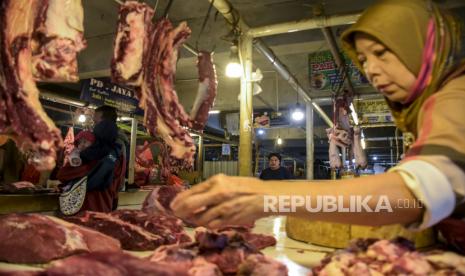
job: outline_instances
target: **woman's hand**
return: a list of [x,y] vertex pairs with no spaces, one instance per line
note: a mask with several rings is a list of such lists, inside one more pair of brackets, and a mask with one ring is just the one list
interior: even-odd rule
[[175,198],[171,204],[172,209],[176,215],[186,220],[194,223],[198,225],[203,225],[212,228],[217,228],[221,226],[233,224],[237,225],[253,223],[257,219],[264,216],[263,207],[263,196],[265,192],[266,185],[262,181],[255,178],[247,177],[233,177],[220,174],[214,176],[202,183],[196,185],[191,189],[181,193]]

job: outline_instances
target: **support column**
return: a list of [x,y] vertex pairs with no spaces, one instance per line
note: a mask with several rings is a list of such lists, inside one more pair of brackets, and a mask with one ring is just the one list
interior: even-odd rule
[[240,59],[243,69],[243,73],[241,78],[240,95],[240,126],[239,149],[239,176],[252,176],[252,122],[253,118],[252,97],[252,84],[251,80],[252,68],[252,36],[242,35],[239,40],[239,53]]
[[306,173],[307,179],[314,179],[314,132],[313,111],[312,104],[307,102],[306,107]]
[[199,142],[197,152],[198,152],[197,157],[197,161],[196,168],[197,166],[198,175],[201,180],[203,180],[203,171],[204,153],[203,139],[202,135],[199,135]]
[[128,169],[128,184],[134,184],[134,172],[135,156],[137,137],[137,127],[138,123],[136,118],[131,118],[131,130],[130,147],[130,151]]

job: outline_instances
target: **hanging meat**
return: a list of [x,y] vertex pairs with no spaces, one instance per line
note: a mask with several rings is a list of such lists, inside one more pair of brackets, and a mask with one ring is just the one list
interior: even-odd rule
[[140,3],[135,1],[128,1],[121,5],[119,13],[117,31],[114,46],[114,56],[112,60],[111,69],[113,81],[127,84],[128,85],[141,86],[142,80],[144,53],[146,53],[149,46],[149,42],[151,27],[151,21],[154,14],[154,10],[144,3]]
[[147,66],[144,69],[144,80],[141,91],[142,94],[140,106],[145,109],[144,118],[144,123],[150,134],[160,136],[170,148],[170,155],[179,160],[184,160],[186,168],[193,163],[193,157],[195,153],[195,148],[194,141],[185,127],[189,127],[191,125],[189,117],[180,104],[176,93],[174,89],[174,77],[176,70],[176,64],[178,53],[178,47],[187,39],[191,32],[186,23],[182,22],[178,27],[174,28],[168,19],[163,19],[156,24],[153,32],[151,42],[151,47]]
[[367,165],[367,161],[365,153],[361,145],[361,130],[359,126],[352,127],[350,123],[350,117],[349,119],[350,110],[348,102],[349,98],[344,97],[336,100],[334,106],[334,127],[326,129],[329,142],[329,157],[330,167],[333,169],[342,167],[343,165],[340,155],[340,148],[343,150],[350,148],[349,156],[353,156],[355,160],[355,167],[360,168],[365,168]]
[[34,79],[39,81],[58,82],[76,82],[79,80],[78,75],[77,54],[86,47],[86,42],[83,35],[83,9],[81,4],[81,0],[44,0],[38,1],[40,5],[36,12],[32,45],[32,67]]
[[34,151],[34,156],[31,161],[39,170],[51,169],[55,166],[56,150],[63,144],[60,132],[46,114],[40,104],[38,96],[39,92],[35,84],[32,69],[31,39],[35,20],[35,16],[42,1],[16,0],[3,0],[0,5],[0,114],[0,134],[8,136],[14,140],[20,149]]
[[135,86],[139,100],[139,106],[145,110],[144,119],[144,124],[151,135],[161,137],[165,143],[169,147],[170,163],[179,167],[187,168],[192,166],[195,149],[194,141],[186,128],[191,128],[202,131],[208,118],[208,112],[214,102],[217,87],[216,74],[210,53],[200,51],[198,63],[200,84],[194,107],[190,116],[179,102],[174,86],[175,73],[179,47],[187,40],[192,32],[184,21],[175,28],[168,19],[164,18],[153,24],[150,19],[153,14],[152,10],[144,4],[133,1],[127,1],[120,8],[118,29],[112,63],[112,79],[118,82]]
[[212,60],[211,54],[207,52],[200,52],[198,58],[199,87],[193,107],[191,111],[191,116],[193,123],[192,128],[202,132],[208,119],[208,113],[213,105],[216,96],[217,86],[216,71],[214,66]]
[[361,142],[361,131],[360,127],[356,126],[352,129],[354,130],[354,134],[352,146],[352,153],[353,151],[356,167],[359,167],[363,169],[367,166],[367,160],[366,155],[362,147]]

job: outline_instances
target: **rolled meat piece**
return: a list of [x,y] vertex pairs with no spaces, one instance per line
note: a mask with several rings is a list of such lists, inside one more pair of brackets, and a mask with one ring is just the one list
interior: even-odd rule
[[356,166],[363,169],[367,166],[367,160],[365,152],[362,147],[361,144],[361,131],[360,127],[356,126],[354,128],[354,135],[353,139],[352,148],[354,154]]
[[77,54],[86,47],[86,43],[83,33],[83,9],[81,0],[41,0],[40,7],[36,11],[32,44],[32,72],[35,80],[39,81],[58,82],[77,82],[79,79],[78,75]]
[[111,66],[112,77],[114,82],[121,83],[129,85],[138,86],[142,85],[144,56],[147,52],[149,45],[149,32],[153,29],[152,19],[155,11],[145,3],[140,3],[136,1],[127,1],[120,6],[117,31],[114,44],[114,51]]

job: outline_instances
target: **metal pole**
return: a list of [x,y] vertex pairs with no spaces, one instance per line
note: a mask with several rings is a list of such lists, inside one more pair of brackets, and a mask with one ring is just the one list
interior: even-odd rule
[[312,104],[307,103],[306,106],[306,178],[309,179],[314,179],[314,132],[313,113],[313,109],[311,105]]
[[251,165],[252,163],[252,122],[253,118],[252,99],[252,88],[253,83],[251,82],[252,68],[252,37],[244,35],[239,38],[239,55],[243,69],[243,73],[241,79],[240,102],[240,126],[239,149],[239,176],[252,176],[252,171]]
[[128,169],[128,184],[134,184],[134,172],[135,156],[137,137],[137,127],[138,123],[136,118],[131,118],[131,132],[130,147],[130,151]]
[[[284,64],[277,58],[270,48],[269,48],[259,39],[254,39],[254,47],[261,53],[271,62],[278,72],[299,94],[306,102],[312,103],[313,107],[328,125],[329,127],[333,127],[333,123],[323,110],[315,103],[313,103],[311,99],[295,78],[291,74]],[[250,28],[243,20],[238,13],[227,0],[209,0],[209,2],[212,2],[214,6],[224,17],[230,25],[236,27],[240,29],[243,37],[249,37],[252,41],[253,37],[246,35]]]
[[390,157],[391,163],[394,163],[394,159],[393,146],[393,139],[391,138],[389,139],[390,145]]
[[255,38],[280,34],[320,28],[322,27],[335,26],[341,25],[352,24],[356,22],[360,15],[361,14],[350,14],[346,15],[339,15],[324,17],[320,17],[289,22],[281,23],[265,26],[253,28],[249,29],[248,34]]
[[199,141],[197,159],[197,168],[198,174],[200,179],[203,180],[203,168],[204,156],[204,152],[203,137],[201,136],[199,136]]
[[336,42],[334,38],[333,33],[330,27],[323,27],[322,30],[324,36],[328,44],[333,57],[335,62],[338,69],[343,71],[346,76],[344,83],[345,87],[349,90],[351,96],[355,95],[355,92],[346,68],[345,63],[341,55]]
[[296,78],[291,74],[287,68],[276,56],[271,49],[269,49],[260,39],[254,39],[254,47],[270,61],[277,71],[291,86],[307,103],[311,103],[313,107],[322,118],[326,122],[329,127],[333,127],[333,122],[320,106],[311,100],[307,93],[298,82]]
[[193,55],[198,56],[198,52],[190,45],[186,43],[185,42],[182,46],[188,51],[193,54]]

